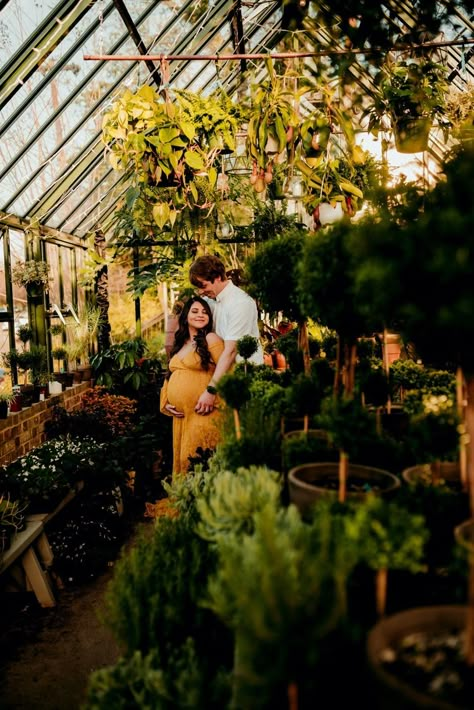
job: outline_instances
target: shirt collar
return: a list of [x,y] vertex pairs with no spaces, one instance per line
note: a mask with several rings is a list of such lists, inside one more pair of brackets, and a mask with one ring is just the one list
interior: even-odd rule
[[232,281],[229,280],[225,287],[222,290],[215,298],[216,302],[223,302],[231,297],[231,293],[233,284]]

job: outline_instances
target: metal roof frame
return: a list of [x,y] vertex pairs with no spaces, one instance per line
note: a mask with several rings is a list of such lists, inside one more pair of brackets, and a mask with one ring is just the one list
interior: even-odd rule
[[[115,55],[130,37],[141,55],[145,55],[175,28],[183,29],[184,18],[193,17],[193,0],[187,0],[157,34],[147,49],[140,27],[161,8],[161,0],[151,0],[135,20],[130,14],[131,0],[102,0],[101,17],[89,0],[62,0],[34,29],[2,69],[0,80],[0,111],[15,97],[21,85],[29,79],[49,55],[90,11],[91,21],[50,70],[15,108],[4,126],[0,126],[0,139],[19,117],[25,114],[35,100],[56,78],[85,41],[93,36],[103,20],[117,10],[126,29],[114,43],[110,51]],[[81,186],[106,157],[97,131],[88,137],[64,169],[46,178],[52,182],[39,198],[33,200],[18,219],[18,224],[28,224],[30,220],[39,219],[45,230],[61,233],[66,224],[74,222],[72,234],[76,239],[84,237],[81,226],[89,223],[92,209],[80,214],[95,193],[101,197],[92,208],[98,212],[92,230],[109,217],[115,207],[106,203],[125,179],[122,173],[109,185],[111,169],[107,168],[77,201],[72,199],[67,219],[62,214],[58,222],[57,213],[67,205],[75,190]],[[259,40],[251,50],[268,52],[284,41],[286,28],[282,27],[283,3],[277,0],[252,5],[236,0],[218,0],[208,6],[196,25],[175,42],[171,53],[178,55],[192,48],[194,54],[203,53],[208,45],[225,29],[225,33],[217,51],[221,54],[230,45],[234,54],[245,55],[257,35]],[[49,149],[41,165],[35,168],[0,208],[0,222],[7,220],[1,214],[9,212],[18,200],[45,169],[48,162],[59,156],[61,151],[80,136],[81,127],[103,109],[136,68],[138,62],[132,62],[102,92],[99,99]],[[66,97],[0,170],[0,182],[7,178],[17,161],[23,159],[95,78],[103,66],[103,62],[97,62]],[[460,89],[474,77],[474,47],[461,44],[463,37],[468,39],[474,29],[473,21],[459,10],[453,10],[462,28],[459,34],[460,46],[446,47],[444,54],[450,70],[449,80]],[[409,0],[388,1],[382,4],[387,8],[387,20],[409,31],[417,24]],[[315,38],[331,47],[331,36],[322,28],[317,26],[307,14],[302,20],[299,40],[313,46]],[[237,92],[249,63],[243,56],[227,74],[221,85],[230,93]],[[372,78],[362,60],[353,63],[352,75],[364,90],[370,91]],[[170,62],[170,83],[181,79],[191,60],[182,59]],[[160,85],[160,66],[147,59],[145,63],[149,72],[146,82]],[[220,80],[218,71],[203,82],[201,90],[208,91]],[[435,141],[430,148],[435,158],[440,156],[441,148]],[[9,0],[0,0],[0,12],[9,5]],[[201,63],[199,74],[213,63]],[[197,77],[196,73],[185,85],[193,84]]]

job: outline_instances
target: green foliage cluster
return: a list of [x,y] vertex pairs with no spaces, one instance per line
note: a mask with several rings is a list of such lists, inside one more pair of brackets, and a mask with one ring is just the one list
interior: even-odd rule
[[197,532],[203,539],[215,542],[222,536],[229,534],[236,534],[251,533],[254,526],[254,517],[257,512],[268,506],[276,509],[279,505],[282,485],[280,474],[265,467],[252,466],[248,468],[239,467],[235,472],[223,470],[216,473],[206,491],[207,495],[199,497],[196,504],[199,520]]
[[366,507],[367,517],[361,539],[362,544],[361,551],[362,560],[373,570],[390,569],[400,569],[416,573],[424,571],[423,561],[425,549],[429,536],[429,531],[426,525],[426,520],[422,514],[413,514],[404,507],[396,502],[379,497],[373,497],[367,501]]
[[233,631],[235,640],[233,706],[258,708],[277,707],[279,698],[286,697],[288,685],[294,681],[303,693],[309,683],[318,686],[318,663],[324,654],[325,642],[343,621],[347,612],[346,582],[358,556],[359,534],[351,517],[338,514],[329,504],[321,504],[311,523],[304,523],[294,507],[278,510],[268,505],[255,515],[254,528],[252,534],[229,534],[221,536],[218,541],[219,564],[209,583],[207,604]]
[[257,397],[253,397],[239,412],[241,428],[241,439],[236,438],[232,422],[230,420],[224,423],[225,434],[216,451],[215,457],[221,467],[235,470],[242,466],[249,467],[253,465],[260,466],[267,466],[271,469],[279,470],[280,458],[280,429],[281,415],[279,411],[267,407],[265,402],[261,401]]
[[364,302],[377,311],[386,322],[398,322],[403,341],[413,343],[422,360],[438,367],[448,363],[463,367],[468,376],[473,372],[474,354],[474,331],[471,324],[472,302],[473,261],[470,256],[474,250],[474,215],[470,205],[474,182],[474,164],[472,149],[466,148],[455,151],[444,164],[445,178],[426,194],[423,209],[419,204],[411,205],[409,219],[405,210],[396,220],[385,219],[361,221],[351,236],[351,245],[359,265],[357,277],[358,292]]
[[168,674],[160,668],[154,651],[145,655],[136,650],[129,658],[120,658],[117,665],[95,671],[90,678],[84,710],[129,710],[133,708],[144,710],[172,710],[177,707],[201,710],[210,709],[219,710],[227,705],[230,693],[228,673],[222,668],[211,681],[206,675],[202,658],[198,657],[193,639],[188,638],[183,646],[172,650],[169,664],[173,669],[173,674]]
[[106,350],[102,350],[92,357],[90,363],[94,371],[97,384],[106,387],[115,393],[126,395],[135,392],[146,386],[150,382],[150,378],[161,374],[162,368],[161,361],[147,357],[147,350],[146,341],[140,338],[136,338],[114,344]]
[[249,284],[249,292],[257,301],[262,309],[275,316],[281,311],[289,321],[302,321],[305,312],[301,310],[298,298],[298,280],[297,265],[302,256],[306,232],[303,228],[295,228],[284,233],[276,239],[262,244],[255,255],[246,262],[246,268]]
[[240,410],[243,406],[250,398],[250,378],[244,374],[240,373],[229,373],[220,378],[217,388],[218,393],[224,400],[229,407],[236,410]]
[[302,310],[311,318],[337,332],[340,337],[352,340],[374,329],[372,322],[371,327],[361,307],[360,300],[356,291],[354,254],[349,241],[350,226],[339,222],[330,229],[320,230],[306,241],[299,268],[298,290]]
[[282,458],[284,469],[287,471],[296,466],[308,463],[321,462],[335,462],[339,460],[339,451],[329,443],[327,434],[322,430],[313,430],[311,429],[307,432],[301,431],[291,432],[284,436],[282,442]]
[[166,672],[173,672],[170,665],[174,650],[184,645],[188,637],[194,637],[199,653],[215,660],[224,649],[213,647],[213,641],[217,641],[218,625],[207,610],[201,608],[199,601],[206,586],[209,574],[215,569],[216,555],[211,546],[196,536],[193,527],[187,517],[159,518],[151,536],[143,533],[133,548],[117,564],[113,580],[106,597],[105,621],[125,649],[125,654],[128,658],[137,650],[146,655],[153,650],[156,654],[156,663]]

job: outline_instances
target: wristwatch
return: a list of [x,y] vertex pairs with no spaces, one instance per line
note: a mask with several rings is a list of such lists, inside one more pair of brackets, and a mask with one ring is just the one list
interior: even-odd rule
[[217,394],[217,390],[216,387],[209,385],[208,385],[206,389],[208,393],[213,394],[211,395],[215,395]]

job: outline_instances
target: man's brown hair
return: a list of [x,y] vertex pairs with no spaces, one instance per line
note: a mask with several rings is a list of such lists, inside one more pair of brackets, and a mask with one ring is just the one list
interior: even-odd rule
[[189,276],[190,282],[195,286],[200,288],[202,281],[214,281],[219,275],[224,282],[226,279],[226,272],[224,263],[217,257],[213,255],[204,255],[196,259],[190,267]]

